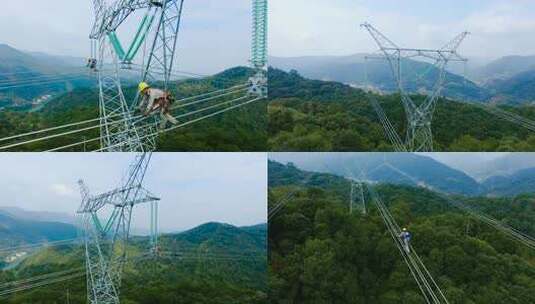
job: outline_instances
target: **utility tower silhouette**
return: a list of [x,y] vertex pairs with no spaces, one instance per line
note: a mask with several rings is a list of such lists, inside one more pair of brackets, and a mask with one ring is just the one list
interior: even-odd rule
[[367,214],[367,210],[366,205],[364,194],[364,188],[363,183],[364,182],[360,181],[351,180],[350,199],[349,206],[349,210],[350,214],[354,214],[353,213],[356,209],[360,209],[361,213],[365,216]]
[[[81,205],[77,213],[81,215],[84,229],[88,304],[118,304],[122,273],[127,257],[131,220],[134,207],[140,204],[151,204],[151,233],[157,233],[156,225],[157,219],[157,204],[159,199],[143,188],[143,180],[152,155],[144,153],[137,156],[135,163],[131,166],[129,174],[125,178],[123,186],[99,195],[91,195],[88,189],[82,180],[79,181],[82,199]],[[153,252],[157,252],[157,236],[151,234],[151,241],[153,248]],[[104,214],[106,207],[111,208],[111,214]]]
[[[468,61],[457,52],[460,45],[469,33],[463,32],[439,49],[424,49],[402,48],[397,45],[388,38],[369,23],[365,23],[360,25],[367,30],[378,46],[382,55],[368,58],[387,60],[395,80],[408,121],[404,148],[408,151],[433,151],[433,138],[431,124],[436,104],[445,84],[446,67],[448,63],[456,61],[465,63]],[[420,57],[432,61],[432,66],[439,72],[436,81],[431,90],[426,96],[424,101],[418,104],[411,97],[404,87],[402,65],[404,61]]]

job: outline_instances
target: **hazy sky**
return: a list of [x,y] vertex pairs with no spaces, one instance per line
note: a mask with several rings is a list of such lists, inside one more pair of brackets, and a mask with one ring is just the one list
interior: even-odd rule
[[[417,154],[429,157],[448,166],[461,171],[473,177],[478,177],[475,173],[483,171],[488,164],[489,161],[493,161],[509,154],[508,152],[483,152],[467,153],[463,152],[453,153],[435,153],[415,153]],[[307,162],[317,163],[317,159],[325,159],[325,153],[269,153],[269,158],[273,160],[285,163],[288,162],[294,162],[298,163]],[[388,157],[389,153],[374,152],[366,153],[352,153],[356,156],[365,158],[379,155],[383,157]],[[320,162],[319,167],[323,170],[329,171],[328,164]],[[334,153],[336,158],[349,153]],[[524,160],[527,155],[522,155]],[[518,169],[518,164],[514,166]],[[336,154],[340,154],[340,156],[336,156]]]
[[473,174],[476,170],[478,172],[482,171],[483,166],[486,166],[488,161],[492,161],[500,158],[506,156],[509,152],[464,152],[442,153],[438,153],[416,153],[430,157],[448,166],[458,170],[462,171],[471,176],[474,177]]
[[397,0],[291,0],[271,0],[270,31],[270,51],[272,56],[340,55],[374,51],[377,47],[368,33],[358,26],[365,21],[369,22],[402,47],[438,48],[466,29],[472,33],[461,48],[463,54],[470,57],[498,57],[506,55],[535,55],[535,40],[530,38],[535,35],[535,0],[465,0],[461,1]]
[[[246,65],[250,57],[251,9],[250,0],[186,0],[185,3],[179,45],[179,67],[183,70],[204,73],[216,72],[231,66]],[[24,0],[22,1],[3,1],[0,13],[0,43],[6,43],[16,48],[31,51],[39,51],[53,54],[79,56],[85,57],[89,56],[89,33],[93,20],[92,0],[54,0],[50,1],[34,0]],[[133,16],[119,32],[124,44],[128,44],[140,21],[142,15],[138,14]]]
[[[153,157],[145,179],[145,185],[147,189],[162,199],[160,206],[160,226],[163,231],[176,231],[191,228],[203,223],[213,221],[229,223],[239,226],[256,224],[266,222],[267,198],[267,162],[265,153],[156,153]],[[97,154],[71,153],[67,154],[23,153],[4,153],[0,159],[0,166],[2,173],[0,177],[0,206],[16,206],[28,210],[61,212],[73,215],[80,204],[80,196],[77,182],[81,177],[94,195],[118,187],[122,177],[134,158],[134,154],[117,154],[109,153]],[[149,227],[148,223],[149,215],[148,208],[139,207],[135,213],[134,224],[136,229],[145,229]]]

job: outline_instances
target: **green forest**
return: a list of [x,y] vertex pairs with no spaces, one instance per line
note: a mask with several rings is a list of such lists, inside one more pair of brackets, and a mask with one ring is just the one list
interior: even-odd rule
[[[296,193],[273,218],[269,223],[270,297],[273,303],[405,303],[409,304],[425,302],[419,290],[374,205],[366,194],[368,214],[363,215],[359,210],[350,215],[348,206],[350,185],[346,179],[332,175],[303,172],[293,166],[269,162],[269,198],[270,210],[290,193]],[[376,184],[375,188],[400,226],[407,227],[413,236],[412,244],[450,303],[488,304],[509,303],[535,303],[535,251],[509,238],[504,234],[451,206],[437,193],[420,188],[382,184]],[[476,208],[530,235],[535,235],[535,195],[525,194],[513,198],[473,198],[455,197],[472,208]],[[307,184],[302,185],[304,176]]]
[[[157,140],[158,151],[166,152],[171,151],[265,151],[267,139],[267,115],[265,102],[259,101],[248,105],[161,135]],[[12,111],[0,111],[0,138],[91,119],[99,118],[98,97],[96,89],[76,89],[51,101],[42,110],[34,112]],[[253,72],[249,69],[244,67],[236,67],[208,78],[184,80],[176,82],[171,89],[176,100],[177,99],[193,96],[244,83]],[[92,129],[84,132],[64,136],[13,148],[16,151],[42,151],[98,137],[100,129]],[[91,151],[99,148],[98,142],[91,142],[86,145],[69,148],[73,151]],[[137,86],[133,84],[125,90],[125,98],[130,101],[135,96]],[[202,106],[195,106],[187,110],[197,110]],[[179,123],[187,122],[179,118]],[[195,115],[187,120],[201,116]],[[64,131],[74,130],[69,128]]]
[[[406,120],[399,94],[385,95],[370,95],[362,90],[339,83],[305,79],[295,71],[287,72],[271,68],[269,72],[270,93],[268,111],[269,120],[268,129],[268,147],[272,151],[393,151],[393,147],[386,137],[381,124],[370,102],[371,96],[377,100],[402,139],[406,131]],[[535,151],[535,136],[529,130],[503,120],[471,104],[447,99],[439,99],[433,119],[434,150],[462,152],[479,151]],[[500,106],[501,109],[518,114],[529,119],[535,119],[535,106]],[[416,102],[423,100],[424,96],[412,96]]]
[[[231,303],[250,304],[267,304],[267,257],[266,248],[267,228],[265,224],[256,226],[239,228],[224,224],[208,223],[181,234],[162,236],[160,244],[161,249],[178,253],[173,256],[163,254],[157,257],[142,256],[149,251],[147,237],[134,237],[128,251],[129,258],[124,270],[120,295],[121,303],[133,304],[186,303],[226,304]],[[44,274],[76,268],[84,266],[84,251],[82,246],[63,245],[53,248],[44,249],[33,254],[12,270],[0,271],[0,283],[24,279]],[[0,299],[0,303],[17,304],[25,304],[86,303],[86,277],[82,276],[65,282],[37,288]]]

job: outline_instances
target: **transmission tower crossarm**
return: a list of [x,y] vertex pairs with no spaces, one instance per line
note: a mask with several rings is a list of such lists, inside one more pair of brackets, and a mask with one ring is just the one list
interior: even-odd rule
[[442,47],[441,46],[441,50],[450,52],[455,53],[456,53],[460,45],[470,33],[468,31],[464,31],[456,36],[456,37],[447,43]]
[[128,17],[131,14],[138,9],[147,8],[152,6],[154,2],[153,0],[118,0],[110,6],[106,6],[102,0],[94,0],[95,14],[96,14],[93,29],[89,38],[95,39],[99,39],[107,33],[115,31]]
[[[79,181],[82,203],[78,211],[82,216],[84,227],[85,250],[87,275],[87,298],[89,304],[120,304],[119,292],[121,285],[123,268],[127,260],[128,247],[133,210],[136,205],[144,203],[155,204],[160,200],[141,186],[151,157],[151,153],[142,153],[137,156],[135,161],[131,166],[123,186],[99,195],[90,195],[88,190],[83,181]],[[151,238],[153,246],[157,246],[157,236],[152,235],[157,232],[154,222],[157,217],[157,208],[153,210],[151,216]],[[114,209],[110,215],[106,215],[102,223],[99,216],[104,206],[110,206]]]
[[[406,133],[407,133],[404,146],[410,151],[422,151],[431,152],[433,149],[433,137],[431,129],[431,124],[435,106],[443,89],[446,78],[446,67],[449,62],[454,61],[462,62],[466,63],[468,60],[459,55],[457,51],[460,45],[469,33],[465,32],[458,35],[440,49],[412,48],[401,48],[368,23],[364,23],[361,27],[365,27],[379,47],[384,56],[378,58],[387,60],[392,71],[393,77],[398,87],[402,102],[408,121]],[[421,57],[431,61],[430,68],[424,73],[428,73],[432,66],[438,71],[436,81],[432,88],[432,92],[426,96],[425,100],[421,104],[417,104],[410,95],[404,86],[402,69],[402,65],[408,60],[413,60],[417,57]],[[382,118],[379,110],[381,120],[386,122],[389,120]],[[428,84],[424,84],[424,90],[428,88]],[[390,139],[395,145],[394,140]]]
[[397,45],[378,30],[372,25],[366,22],[362,24],[361,23],[361,27],[365,28],[376,42],[380,48],[380,49],[384,51],[389,50],[398,50],[400,49],[398,45]]
[[449,56],[448,55],[447,61],[454,61],[467,62],[468,60],[460,55],[457,51],[462,43],[470,33],[466,31],[464,31],[456,36],[456,37],[443,46],[441,49],[444,52],[448,52]]
[[[134,186],[132,187],[122,188],[118,188],[108,192],[101,194],[90,199],[91,211],[95,211],[99,209],[105,205],[112,205],[118,207],[123,207],[129,205],[134,205],[151,201],[160,199],[156,197],[148,191],[139,186]],[[132,190],[136,193],[135,199],[130,198]]]

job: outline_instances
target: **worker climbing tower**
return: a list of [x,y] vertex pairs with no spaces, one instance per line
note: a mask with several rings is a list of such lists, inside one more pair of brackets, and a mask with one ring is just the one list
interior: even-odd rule
[[[157,233],[155,221],[157,222],[157,216],[154,212],[157,208],[157,202],[160,200],[142,187],[145,174],[152,155],[144,153],[139,155],[132,166],[121,187],[99,195],[91,195],[83,181],[79,182],[82,200],[78,213],[81,217],[83,223],[86,261],[87,292],[88,304],[118,304],[123,268],[127,259],[128,245],[130,233],[130,226],[134,207],[140,204],[148,203],[152,204],[151,225],[151,233]],[[151,235],[152,245],[157,247],[157,236]],[[106,213],[108,207],[111,213]]]
[[[456,61],[466,63],[468,60],[460,56],[457,51],[460,45],[469,33],[465,32],[461,33],[451,41],[439,49],[423,49],[401,48],[380,32],[369,23],[365,23],[360,25],[367,30],[378,46],[382,55],[373,59],[382,59],[387,61],[390,67],[396,83],[407,118],[406,137],[403,149],[409,151],[421,151],[428,152],[433,151],[433,139],[431,125],[434,112],[437,101],[445,85],[446,67],[448,63]],[[418,57],[424,58],[432,61],[432,67],[438,71],[436,81],[431,90],[426,96],[424,101],[420,103],[415,102],[406,89],[404,85],[402,65],[409,59],[413,59]],[[387,130],[389,122],[387,120],[385,127]]]
[[268,5],[267,0],[252,0],[253,29],[252,34],[252,38],[251,61],[252,65],[255,70],[255,75],[250,78],[249,81],[250,85],[249,94],[263,98],[267,98],[268,91],[267,68],[267,31],[268,9]]
[[[125,97],[122,86],[121,71],[131,69],[134,64],[134,60],[143,44],[151,43],[146,62],[143,57],[141,76],[142,81],[162,82],[167,90],[175,55],[179,28],[184,0],[118,0],[111,2],[104,0],[93,0],[95,19],[90,37],[92,54],[87,65],[97,74],[99,89],[99,103],[101,122],[101,146],[103,151],[153,151],[155,147],[157,121],[148,121],[144,119],[134,119],[139,97],[138,95],[129,102]],[[144,16],[134,37],[128,48],[124,48],[117,34],[119,28],[135,11],[144,11]],[[150,118],[156,120],[159,118],[155,116]]]

